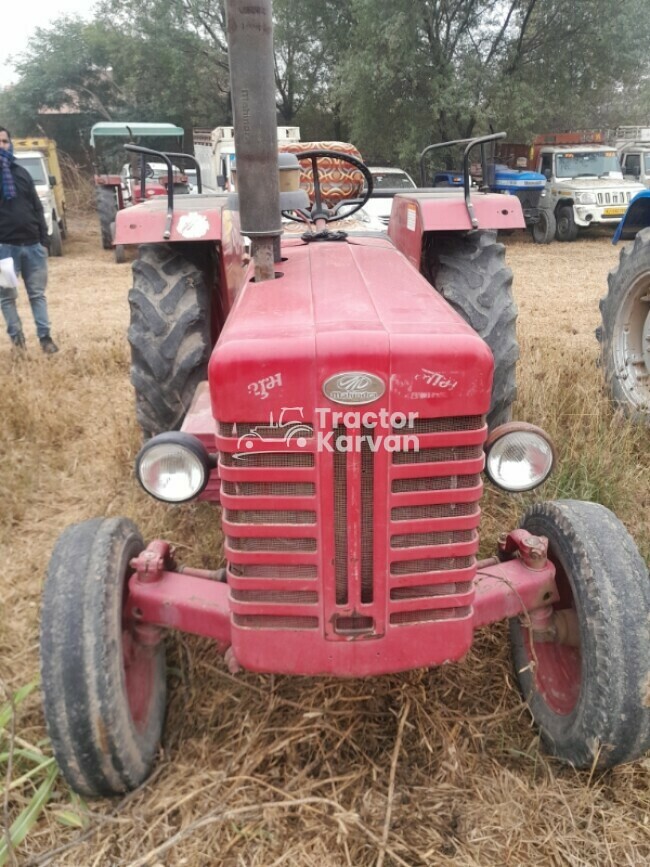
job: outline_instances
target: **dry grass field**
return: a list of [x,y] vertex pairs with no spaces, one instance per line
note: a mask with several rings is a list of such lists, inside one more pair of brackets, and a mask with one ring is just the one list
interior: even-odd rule
[[[170,508],[146,498],[132,478],[132,460],[139,444],[128,377],[127,321],[131,271],[101,249],[93,217],[74,221],[63,259],[50,260],[49,298],[54,337],[62,349],[54,358],[41,357],[23,292],[21,306],[30,350],[26,359],[14,360],[5,335],[0,338],[0,780],[0,836],[31,802],[35,820],[23,843],[7,856],[7,864],[89,867],[204,867],[339,867],[447,865],[457,867],[644,865],[650,863],[650,759],[605,773],[577,772],[545,757],[514,684],[505,627],[484,630],[462,664],[361,682],[230,674],[210,643],[171,635],[168,644],[170,700],[164,747],[153,776],[141,789],[119,801],[82,802],[72,796],[51,762],[37,687],[2,720],[6,698],[38,676],[39,597],[48,558],[58,534],[70,523],[99,515],[126,515],[137,521],[146,539],[158,534],[175,542],[185,561],[197,566],[218,566],[220,545],[217,509],[204,505]],[[603,392],[594,335],[607,273],[619,257],[606,234],[540,248],[523,235],[506,239],[518,306],[521,353],[517,417],[545,426],[556,440],[562,460],[554,477],[535,496],[511,497],[490,490],[484,503],[483,554],[491,553],[497,530],[511,527],[530,500],[566,496],[598,500],[616,511],[650,558],[650,461],[647,431],[632,428],[612,411]]]

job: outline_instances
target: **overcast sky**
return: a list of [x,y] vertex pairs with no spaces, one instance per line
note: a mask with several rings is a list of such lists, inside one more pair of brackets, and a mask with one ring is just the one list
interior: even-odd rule
[[94,3],[90,0],[17,0],[13,2],[3,0],[2,25],[2,59],[0,63],[0,88],[17,80],[11,60],[27,48],[31,37],[37,27],[46,27],[55,19],[65,15],[80,14],[87,18],[91,13]]

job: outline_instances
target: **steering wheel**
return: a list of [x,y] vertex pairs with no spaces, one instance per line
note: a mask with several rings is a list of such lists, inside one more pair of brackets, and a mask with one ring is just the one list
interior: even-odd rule
[[[339,212],[341,208],[352,208],[343,215],[347,218],[362,208],[371,196],[374,186],[373,178],[369,170],[362,161],[351,155],[336,151],[324,150],[313,150],[295,153],[299,163],[310,158],[311,162],[314,188],[314,201],[309,210],[303,209],[296,209],[292,211],[282,211],[282,215],[286,218],[300,223],[310,222],[314,223],[321,219],[327,222],[332,222],[342,218]],[[324,204],[317,161],[322,158],[332,158],[351,165],[361,172],[366,182],[365,193],[359,198],[343,199],[331,208]],[[292,214],[300,214],[299,218]]]

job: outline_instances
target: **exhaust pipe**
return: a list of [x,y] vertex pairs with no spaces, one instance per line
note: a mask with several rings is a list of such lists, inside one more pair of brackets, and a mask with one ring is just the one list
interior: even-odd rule
[[252,4],[246,0],[226,0],[227,30],[237,172],[237,189],[242,232],[251,237],[256,281],[274,279],[274,241],[282,234],[278,173],[278,154],[273,45],[272,0],[257,0]]

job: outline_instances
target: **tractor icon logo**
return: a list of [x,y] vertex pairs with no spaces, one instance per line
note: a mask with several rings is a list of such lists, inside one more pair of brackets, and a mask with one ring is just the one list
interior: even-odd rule
[[277,422],[274,421],[273,413],[271,413],[268,424],[260,425],[238,438],[237,449],[253,450],[255,441],[270,443],[276,443],[280,440],[289,445],[293,445],[299,448],[306,448],[309,439],[313,436],[313,428],[304,422],[304,412],[302,407],[282,407]]

